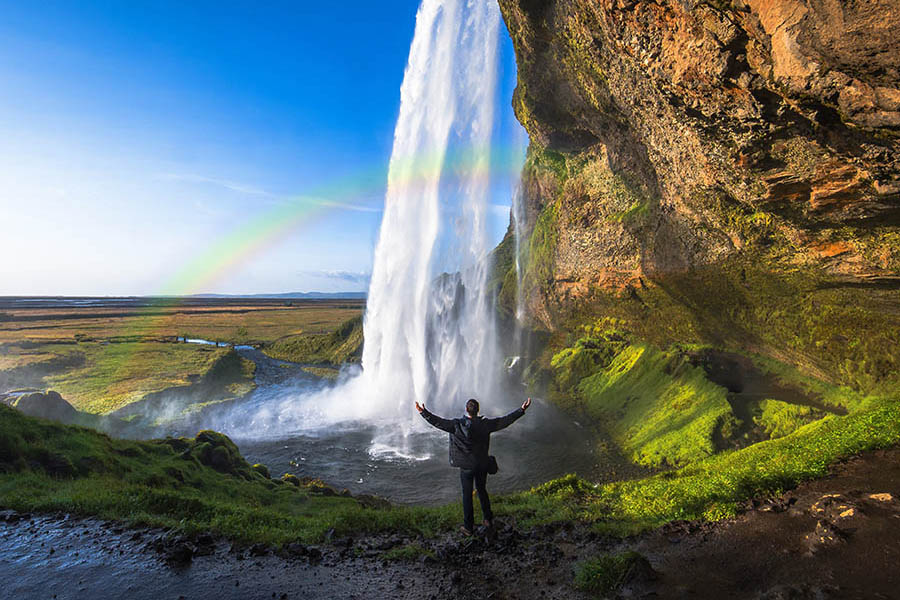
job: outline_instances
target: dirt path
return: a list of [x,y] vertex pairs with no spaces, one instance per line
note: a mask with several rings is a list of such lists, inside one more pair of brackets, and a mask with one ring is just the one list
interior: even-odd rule
[[658,574],[657,581],[636,582],[630,590],[635,597],[685,598],[836,599],[900,599],[900,448],[867,454],[836,466],[829,477],[805,484],[779,498],[762,503],[734,520],[709,526],[692,523],[673,524],[643,538],[632,547],[647,557]]
[[[793,599],[900,598],[900,449],[870,453],[837,466],[830,477],[801,486],[785,496],[752,506],[735,520],[715,524],[677,523],[633,540],[604,540],[583,527],[567,526],[521,530],[511,522],[501,523],[493,540],[448,535],[429,541],[389,536],[338,539],[320,547],[293,546],[279,556],[262,547],[241,548],[206,535],[190,540],[166,538],[163,531],[127,530],[98,520],[0,513],[0,574],[5,598],[130,598],[214,598],[218,600],[253,598],[380,598],[439,599],[588,598],[571,586],[574,565],[580,560],[604,552],[635,549],[648,559],[655,573],[643,573],[619,591],[626,598]],[[413,543],[426,547],[431,556],[405,562],[384,562],[384,552]]]

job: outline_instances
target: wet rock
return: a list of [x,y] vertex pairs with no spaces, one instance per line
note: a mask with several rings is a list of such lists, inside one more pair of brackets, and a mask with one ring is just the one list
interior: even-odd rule
[[793,497],[783,497],[781,498],[776,498],[767,500],[760,505],[758,509],[762,512],[780,513],[788,510],[796,503],[797,499]]
[[289,556],[296,557],[306,557],[308,554],[308,550],[306,546],[302,544],[297,542],[292,542],[283,547],[283,553]]
[[268,546],[260,543],[261,544],[255,544],[250,547],[249,552],[250,556],[258,557],[267,555],[271,552]]
[[759,594],[755,600],[826,600],[830,598],[839,598],[839,589],[834,586],[819,586],[784,584],[780,584],[768,590]]
[[194,556],[207,556],[215,553],[216,545],[216,539],[209,533],[198,534],[193,540],[195,548]]
[[171,567],[179,568],[188,566],[192,561],[194,555],[195,547],[189,541],[181,540],[168,547],[164,551],[164,561]]
[[311,563],[315,563],[321,561],[323,556],[322,552],[319,548],[314,546],[307,547],[307,554],[308,558]]
[[0,522],[4,522],[12,524],[17,523],[23,518],[22,515],[13,510],[4,510],[0,512]]
[[806,542],[810,552],[813,553],[823,548],[834,546],[844,543],[848,537],[848,533],[827,520],[819,519],[814,531],[806,536]]
[[810,506],[810,512],[813,516],[834,521],[856,517],[861,514],[858,505],[844,496],[839,494],[826,494]]
[[19,396],[11,405],[26,415],[67,423],[77,423],[79,413],[74,407],[62,398],[58,392],[49,391],[45,393],[36,392]]

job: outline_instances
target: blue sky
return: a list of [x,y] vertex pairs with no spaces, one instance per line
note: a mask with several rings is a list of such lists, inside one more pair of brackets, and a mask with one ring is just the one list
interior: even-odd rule
[[[219,242],[297,195],[325,196],[337,205],[262,246],[216,278],[184,292],[239,293],[364,290],[378,228],[402,77],[413,32],[418,1],[316,3],[296,2],[0,2],[0,213],[5,256],[0,263],[0,295],[109,295],[152,294],[164,290],[178,271]],[[509,107],[515,76],[511,50],[504,30],[498,107],[498,144],[521,146],[522,136]],[[509,181],[501,177],[495,185],[492,233],[498,241],[508,221]]]

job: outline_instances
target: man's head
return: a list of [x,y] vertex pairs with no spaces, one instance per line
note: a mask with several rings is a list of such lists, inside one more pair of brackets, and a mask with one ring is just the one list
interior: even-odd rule
[[474,399],[469,399],[466,403],[465,408],[466,412],[470,417],[474,417],[478,415],[479,409],[479,405],[478,401]]

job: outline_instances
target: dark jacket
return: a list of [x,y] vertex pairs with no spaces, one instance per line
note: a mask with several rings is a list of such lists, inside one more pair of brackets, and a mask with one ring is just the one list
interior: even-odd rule
[[478,416],[473,418],[466,416],[454,419],[445,419],[435,415],[423,408],[421,414],[429,424],[449,433],[449,459],[452,466],[469,470],[486,469],[489,455],[490,434],[505,428],[522,416],[525,411],[520,408],[502,417],[496,418],[485,418]]

